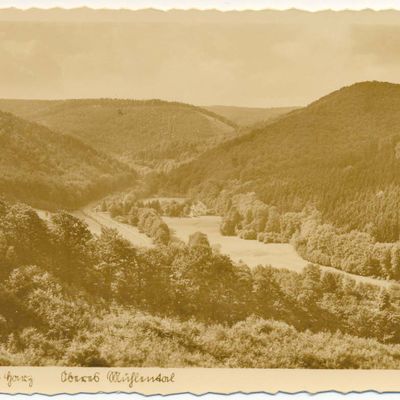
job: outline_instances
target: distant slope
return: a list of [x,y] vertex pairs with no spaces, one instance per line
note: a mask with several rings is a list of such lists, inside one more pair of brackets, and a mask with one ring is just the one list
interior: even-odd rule
[[204,107],[208,110],[216,113],[234,122],[240,126],[248,126],[260,123],[271,122],[280,117],[298,108],[299,107],[286,107],[264,108],[239,107],[233,106],[224,106],[217,105],[211,106]]
[[134,180],[134,173],[125,166],[98,152],[76,139],[69,136],[56,134],[43,126],[25,121],[11,114],[0,112],[0,191],[1,195],[11,199],[23,201],[37,207],[48,208],[54,208],[63,207],[72,208],[89,201],[110,191],[128,184]]
[[22,100],[0,100],[0,110],[8,111],[27,119],[44,125],[57,132],[73,135],[95,148],[131,163],[144,162],[154,166],[185,161],[191,158],[210,147],[236,135],[236,125],[225,118],[205,109],[181,103],[174,103],[157,100],[144,101],[100,99],[98,100],[36,101]]
[[311,104],[307,107],[293,112],[272,124],[224,144],[206,153],[197,160],[174,171],[165,183],[166,187],[178,192],[200,189],[217,193],[236,179],[237,191],[254,191],[267,204],[277,205],[281,210],[300,210],[308,204],[314,205],[322,212],[325,219],[345,228],[372,231],[379,241],[398,241],[400,229],[400,85],[376,82],[363,82],[337,91]]

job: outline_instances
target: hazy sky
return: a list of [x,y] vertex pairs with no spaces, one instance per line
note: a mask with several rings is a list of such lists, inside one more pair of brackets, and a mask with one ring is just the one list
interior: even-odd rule
[[0,0],[0,8],[13,7],[25,8],[36,7],[44,8],[59,7],[69,8],[87,6],[95,8],[128,8],[133,9],[150,8],[156,8],[165,10],[173,8],[187,9],[191,8],[208,9],[232,10],[255,9],[263,9],[267,8],[280,9],[296,8],[314,11],[324,9],[362,9],[369,8],[377,10],[388,9],[400,9],[400,0]]
[[[383,12],[364,11],[345,13],[332,12],[314,13],[295,11],[234,12],[170,11],[125,11],[115,12],[81,9],[70,11],[60,9],[51,11],[0,10],[0,98],[73,98],[102,97],[142,99],[157,98],[180,101],[201,105],[217,104],[262,107],[304,105],[346,85],[361,81],[374,80],[400,83],[400,38],[399,11]],[[227,6],[237,0],[225,1],[218,2]],[[212,0],[200,0],[205,8]],[[68,0],[69,5],[77,5],[77,0]],[[249,5],[252,0],[244,0],[240,3]],[[129,4],[146,4],[131,0]],[[30,0],[29,5],[40,2]],[[119,0],[112,0],[115,7]]]

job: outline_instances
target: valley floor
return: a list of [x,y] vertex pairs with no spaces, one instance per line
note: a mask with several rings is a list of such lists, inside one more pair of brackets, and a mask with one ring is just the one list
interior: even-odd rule
[[[219,229],[221,217],[217,216],[204,216],[200,217],[162,217],[177,238],[187,242],[190,235],[199,231],[206,234],[211,245],[222,253],[230,256],[233,261],[242,262],[251,267],[259,265],[269,265],[275,268],[286,269],[300,273],[309,262],[301,258],[290,243],[273,243],[265,244],[256,240],[245,240],[235,236],[223,236]],[[93,203],[81,209],[71,213],[87,223],[92,233],[100,234],[102,226],[109,228],[116,229],[121,236],[135,245],[142,247],[152,247],[153,243],[151,239],[135,227],[115,220],[106,212],[95,211]],[[320,266],[323,270],[342,274],[363,283],[375,285],[387,288],[398,283],[390,281],[348,273],[328,266]],[[46,217],[46,212],[38,211],[42,218]]]

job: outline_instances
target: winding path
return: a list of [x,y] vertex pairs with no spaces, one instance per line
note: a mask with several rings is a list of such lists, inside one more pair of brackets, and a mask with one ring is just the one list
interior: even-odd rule
[[82,209],[70,213],[73,215],[86,222],[91,232],[98,235],[101,233],[102,227],[116,229],[121,236],[136,246],[143,247],[153,247],[154,245],[151,239],[139,231],[136,227],[123,223],[119,222],[114,219],[106,212],[95,211],[90,205]]

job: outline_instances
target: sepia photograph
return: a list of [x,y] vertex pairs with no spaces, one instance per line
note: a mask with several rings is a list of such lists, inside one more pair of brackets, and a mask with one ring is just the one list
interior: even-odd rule
[[[400,10],[362,7],[358,9],[310,8],[273,7],[279,1],[205,1],[165,1],[95,1],[16,1],[0,4],[0,366],[6,382],[25,378],[5,374],[12,367],[166,368],[340,370],[400,370]],[[163,382],[174,381],[174,372],[157,377]],[[107,376],[112,382],[121,379],[117,372]]]

